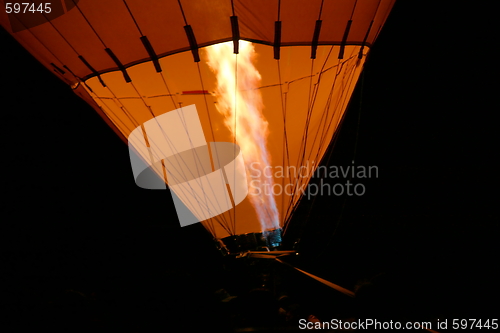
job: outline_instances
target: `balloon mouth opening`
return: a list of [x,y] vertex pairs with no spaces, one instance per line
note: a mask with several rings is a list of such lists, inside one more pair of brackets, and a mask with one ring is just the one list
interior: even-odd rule
[[234,235],[219,239],[216,240],[218,249],[220,250],[223,255],[235,255],[251,251],[278,251],[282,241],[282,228],[277,228],[277,229],[251,233],[247,233],[238,235]]

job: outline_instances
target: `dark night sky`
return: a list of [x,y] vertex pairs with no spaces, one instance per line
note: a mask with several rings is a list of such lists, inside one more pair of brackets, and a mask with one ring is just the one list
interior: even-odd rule
[[[371,53],[365,69],[362,95],[359,84],[333,154],[331,164],[346,165],[352,160],[359,114],[359,137],[356,159],[358,165],[378,165],[380,177],[366,182],[367,194],[359,198],[321,197],[316,201],[302,235],[300,265],[351,288],[356,281],[383,272],[398,275],[397,285],[420,285],[431,310],[446,313],[472,313],[474,308],[486,308],[485,301],[498,295],[497,247],[499,217],[498,208],[498,160],[497,101],[493,99],[494,68],[496,63],[487,9],[440,5],[426,6],[399,0]],[[11,311],[12,318],[23,318],[20,309],[41,307],[66,290],[76,290],[87,295],[94,293],[114,304],[129,299],[138,300],[144,292],[165,292],[164,281],[183,281],[184,285],[207,286],[207,290],[217,283],[219,257],[200,224],[180,229],[168,193],[142,190],[135,186],[129,164],[127,148],[91,109],[1,30],[2,51],[0,57],[3,67],[1,77],[2,160],[1,243],[5,247],[0,256],[5,271],[1,276]],[[311,203],[305,201],[297,215],[297,220],[304,220]],[[464,295],[475,297],[466,301]]]

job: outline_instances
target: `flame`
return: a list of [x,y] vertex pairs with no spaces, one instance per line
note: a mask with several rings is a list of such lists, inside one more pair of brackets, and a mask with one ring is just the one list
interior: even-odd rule
[[233,54],[233,43],[229,42],[213,45],[206,48],[208,59],[207,63],[216,76],[217,80],[216,96],[217,100],[217,109],[225,118],[225,124],[231,132],[236,142],[241,148],[246,167],[249,192],[248,196],[257,213],[263,231],[279,228],[279,215],[272,189],[274,184],[274,178],[265,171],[266,166],[270,166],[271,158],[267,150],[267,138],[269,133],[268,124],[262,112],[264,106],[259,88],[261,76],[253,63],[255,56],[255,51],[251,42],[239,41],[239,54]]

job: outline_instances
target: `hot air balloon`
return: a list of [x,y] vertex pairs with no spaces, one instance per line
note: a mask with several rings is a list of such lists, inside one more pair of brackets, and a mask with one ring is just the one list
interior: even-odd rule
[[[393,6],[394,0],[328,0],[300,1],[296,0],[258,1],[229,0],[219,1],[60,0],[52,2],[3,3],[4,10],[0,11],[0,24],[46,67],[66,83],[97,112],[115,133],[130,147],[132,163],[144,163],[146,171],[155,176],[154,185],[134,170],[135,181],[148,189],[166,183],[172,191],[180,219],[189,215],[193,222],[200,221],[212,234],[223,254],[236,254],[250,250],[272,250],[277,248],[316,168],[320,163],[334,135],[338,129],[368,53]],[[200,192],[195,187],[204,181],[210,185]]]

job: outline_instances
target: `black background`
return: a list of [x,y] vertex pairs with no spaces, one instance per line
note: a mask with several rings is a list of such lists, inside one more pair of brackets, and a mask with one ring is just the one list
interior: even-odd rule
[[[466,318],[498,312],[498,188],[498,161],[497,102],[494,91],[497,56],[493,50],[495,35],[489,9],[463,4],[427,3],[398,1],[371,52],[362,79],[358,85],[330,160],[330,165],[349,165],[354,156],[357,165],[377,165],[380,177],[364,181],[367,191],[363,197],[318,197],[314,202],[305,200],[295,216],[294,236],[301,237],[295,264],[351,289],[360,281],[382,274],[387,285],[382,296],[425,318]],[[2,170],[1,231],[2,301],[8,306],[7,323],[16,329],[30,324],[57,327],[94,325],[122,331],[152,331],[152,326],[179,319],[185,323],[224,320],[224,315],[207,315],[212,292],[227,283],[221,275],[221,258],[201,224],[180,228],[168,192],[141,190],[135,186],[129,164],[127,148],[97,114],[3,31],[0,31],[2,73],[0,77]],[[315,287],[306,284],[295,287],[313,291]],[[325,301],[318,293],[317,303]]]

